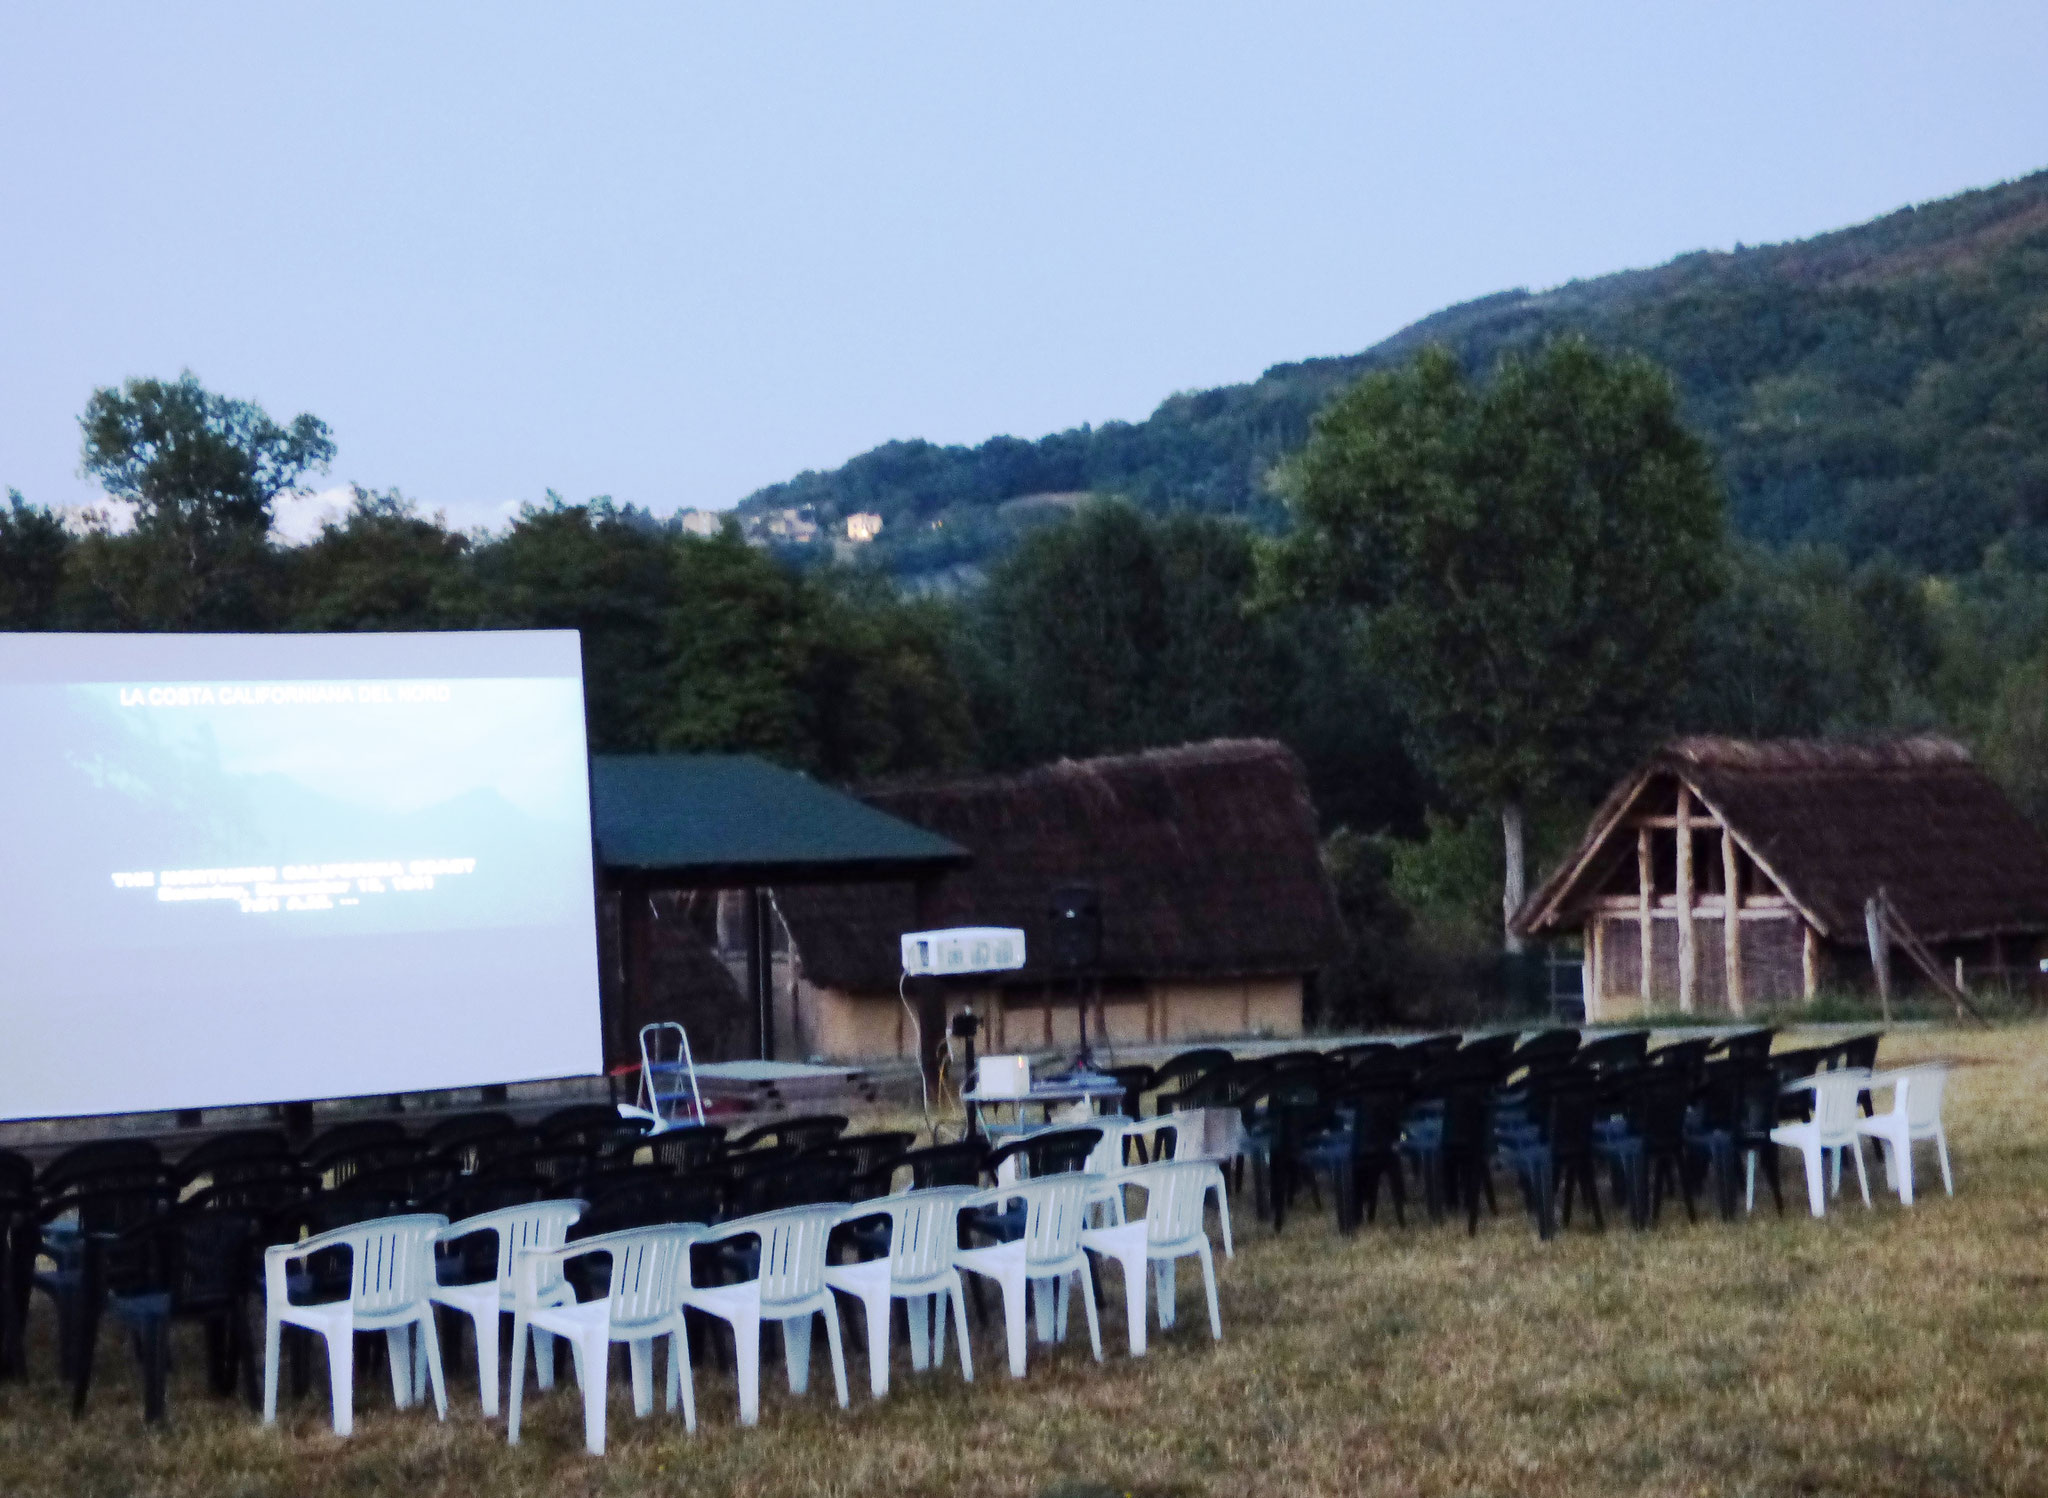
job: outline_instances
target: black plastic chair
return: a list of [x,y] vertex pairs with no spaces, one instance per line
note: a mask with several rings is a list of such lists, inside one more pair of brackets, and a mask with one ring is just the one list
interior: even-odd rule
[[[1188,1085],[1233,1062],[1234,1056],[1226,1048],[1202,1047],[1180,1052],[1155,1069],[1151,1089],[1160,1092]],[[1169,1111],[1163,1097],[1154,1106],[1161,1112]]]
[[481,1142],[513,1132],[517,1127],[508,1115],[494,1111],[461,1115],[441,1121],[430,1128],[421,1136],[431,1151],[453,1161],[459,1170],[469,1174],[477,1168]]
[[101,1314],[110,1315],[133,1334],[143,1376],[145,1421],[164,1419],[171,1323],[197,1320],[205,1326],[209,1386],[216,1395],[233,1396],[243,1373],[252,1405],[256,1398],[256,1360],[247,1317],[261,1224],[249,1214],[182,1205],[113,1236],[94,1235],[85,1245],[85,1286],[76,1320],[78,1341],[72,1357],[72,1412],[81,1415],[87,1402]]
[[[160,1166],[103,1169],[41,1200],[25,1229],[14,1236],[15,1276],[24,1293],[30,1289],[49,1295],[57,1314],[60,1374],[68,1382],[75,1380],[90,1302],[97,1285],[88,1279],[87,1247],[94,1239],[122,1234],[168,1211],[175,1191],[169,1172]],[[52,1269],[36,1269],[38,1254],[51,1260]]]
[[612,1181],[590,1198],[585,1212],[567,1233],[572,1241],[621,1229],[673,1223],[716,1223],[725,1216],[725,1184],[715,1179],[686,1177],[655,1172],[641,1172],[642,1179]]
[[1116,1080],[1123,1090],[1121,1109],[1123,1116],[1135,1120],[1143,1117],[1142,1107],[1144,1094],[1156,1087],[1156,1070],[1148,1065],[1132,1064],[1108,1068],[1104,1074]]
[[439,1193],[422,1204],[425,1210],[438,1212],[454,1221],[507,1207],[525,1205],[552,1198],[550,1183],[537,1176],[508,1173],[494,1176],[460,1176]]
[[1783,1213],[1778,1148],[1769,1131],[1777,1116],[1777,1082],[1769,1067],[1758,1061],[1733,1057],[1709,1063],[1703,1070],[1698,1090],[1698,1116],[1687,1121],[1686,1136],[1691,1149],[1705,1157],[1715,1176],[1716,1203],[1725,1221],[1735,1219],[1738,1190],[1737,1168],[1742,1167],[1745,1181],[1760,1163],[1779,1211]]
[[544,1141],[571,1139],[593,1130],[602,1132],[623,1121],[623,1117],[612,1103],[584,1103],[569,1105],[551,1112],[543,1117],[536,1126],[536,1131]]
[[1642,1065],[1647,1054],[1650,1032],[1646,1030],[1630,1030],[1584,1038],[1574,1060],[1580,1067],[1606,1071],[1626,1071]]
[[1596,1230],[1605,1230],[1595,1167],[1594,1128],[1599,1088],[1588,1073],[1565,1073],[1543,1090],[1538,1131],[1501,1151],[1515,1169],[1541,1239],[1554,1237],[1560,1220],[1568,1226],[1575,1194],[1584,1198],[1592,1212]]
[[1581,1039],[1578,1029],[1561,1027],[1542,1031],[1517,1044],[1510,1057],[1511,1071],[1533,1066],[1546,1066],[1568,1062],[1579,1050]]
[[795,1116],[755,1127],[730,1141],[730,1150],[735,1153],[748,1151],[762,1146],[791,1145],[799,1149],[807,1149],[835,1142],[847,1129],[849,1121],[845,1116],[833,1114]]
[[24,1371],[23,1324],[28,1293],[26,1280],[17,1281],[15,1244],[16,1234],[34,1231],[35,1167],[27,1158],[12,1151],[0,1151],[0,1379],[17,1376]]
[[302,1161],[308,1168],[329,1179],[335,1187],[342,1187],[367,1162],[370,1168],[390,1162],[389,1149],[410,1147],[413,1142],[401,1123],[390,1119],[358,1120],[337,1126],[316,1137],[301,1154]]
[[1666,1190],[1675,1188],[1682,1198],[1690,1221],[1697,1221],[1690,1156],[1697,1152],[1688,1147],[1684,1125],[1691,1084],[1678,1067],[1643,1070],[1630,1080],[1624,1126],[1609,1131],[1595,1147],[1617,1166],[1625,1179],[1632,1223],[1639,1229],[1647,1229],[1659,1215]]
[[888,1166],[893,1170],[893,1163],[902,1157],[914,1145],[916,1134],[906,1131],[876,1131],[842,1136],[827,1152],[848,1162],[856,1178],[869,1176]]
[[706,1124],[673,1129],[649,1137],[646,1142],[656,1167],[677,1173],[688,1173],[701,1169],[722,1155],[726,1148],[726,1130],[722,1125]]
[[180,1158],[174,1169],[181,1188],[203,1178],[213,1177],[219,1167],[233,1168],[249,1161],[284,1161],[296,1167],[298,1157],[281,1129],[248,1129],[222,1133],[200,1144]]
[[1463,1036],[1452,1031],[1408,1040],[1400,1044],[1399,1053],[1411,1061],[1418,1070],[1431,1065],[1458,1051],[1463,1046]]
[[1737,1032],[1715,1040],[1708,1050],[1708,1057],[1724,1056],[1730,1059],[1757,1063],[1768,1057],[1777,1031],[1775,1027],[1765,1026]]
[[940,1186],[980,1186],[987,1171],[989,1148],[983,1140],[971,1139],[907,1150],[890,1164],[891,1177],[906,1169],[910,1172],[912,1189],[927,1189]]
[[834,1152],[802,1153],[793,1158],[745,1172],[734,1181],[726,1215],[734,1218],[807,1205],[851,1202],[854,1173],[850,1160]]
[[69,1189],[75,1181],[107,1170],[159,1166],[162,1162],[158,1147],[149,1141],[116,1139],[89,1142],[65,1151],[44,1167],[36,1183],[38,1192],[43,1196]]

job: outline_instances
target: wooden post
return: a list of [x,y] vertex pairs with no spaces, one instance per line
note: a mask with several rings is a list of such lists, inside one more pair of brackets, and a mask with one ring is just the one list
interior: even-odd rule
[[1639,881],[1639,909],[1638,913],[1640,946],[1639,997],[1647,1008],[1652,998],[1653,930],[1652,904],[1654,897],[1654,875],[1650,828],[1638,827],[1637,857]]
[[1738,851],[1731,832],[1724,826],[1721,837],[1724,877],[1724,962],[1726,997],[1730,1014],[1739,1017],[1745,1014],[1743,987],[1740,914],[1741,908],[1740,872]]
[[1681,1012],[1692,1013],[1696,1002],[1696,956],[1693,906],[1695,899],[1692,852],[1691,795],[1689,786],[1681,783],[1678,789],[1675,835],[1676,841],[1676,885],[1678,953],[1678,1005]]
[[1803,997],[1808,1003],[1816,999],[1818,993],[1820,960],[1819,939],[1816,930],[1802,920],[1802,963]]
[[1588,953],[1590,958],[1585,983],[1585,1019],[1590,1022],[1599,1020],[1605,991],[1605,918],[1595,914],[1589,923]]
[[1883,1017],[1886,1022],[1890,1022],[1889,1003],[1890,990],[1888,964],[1888,944],[1882,926],[1879,896],[1866,900],[1866,935]]

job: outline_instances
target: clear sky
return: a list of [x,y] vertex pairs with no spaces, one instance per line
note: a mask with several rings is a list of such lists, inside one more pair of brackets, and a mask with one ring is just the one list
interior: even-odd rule
[[548,489],[669,509],[727,506],[754,488],[902,436],[960,443],[1146,414],[1172,391],[1252,378],[1272,362],[1359,350],[1440,305],[1658,261],[1690,249],[1800,237],[2048,165],[2048,4],[1389,4],[673,5],[59,5],[0,0],[0,481],[45,504],[81,504],[76,417],[94,386],[192,368],[211,388],[329,421],[340,449],[330,482],[399,488],[461,525],[488,522]]

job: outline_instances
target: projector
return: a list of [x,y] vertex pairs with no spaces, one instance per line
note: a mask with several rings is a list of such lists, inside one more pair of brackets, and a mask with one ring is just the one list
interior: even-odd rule
[[1015,928],[963,927],[902,934],[901,941],[902,969],[906,976],[945,976],[1020,969],[1025,961],[1024,931]]

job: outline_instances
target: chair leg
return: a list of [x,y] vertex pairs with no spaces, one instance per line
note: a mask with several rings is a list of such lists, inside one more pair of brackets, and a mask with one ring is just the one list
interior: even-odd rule
[[1221,1341],[1222,1333],[1218,1288],[1212,1252],[1205,1239],[1197,1244],[1196,1255],[1202,1269],[1212,1340]]
[[810,1363],[811,1334],[813,1316],[808,1315],[787,1319],[781,1323],[783,1334],[787,1380],[792,1394],[801,1396],[807,1392]]
[[502,1374],[500,1359],[500,1311],[494,1306],[473,1318],[477,1369],[482,1412],[487,1417],[497,1417],[500,1407],[499,1391]]
[[[821,1314],[825,1323],[827,1340],[838,1405],[843,1410],[850,1407],[848,1380],[844,1352],[842,1326],[836,1300],[828,1300]],[[885,1311],[882,1323],[886,1332],[887,1316]]]
[[1142,1245],[1134,1253],[1113,1254],[1122,1269],[1126,1298],[1128,1349],[1130,1357],[1144,1357],[1147,1351],[1147,1258]]
[[998,1280],[1001,1297],[1010,1373],[1014,1379],[1024,1378],[1026,1368],[1026,1309],[1027,1285],[1020,1266],[1013,1274],[1004,1274]]
[[347,1325],[324,1333],[329,1366],[332,1420],[336,1435],[345,1437],[352,1434],[353,1416],[353,1328]]
[[[950,1303],[959,1345],[963,1381],[971,1383],[974,1377],[971,1350],[967,1330],[964,1289],[956,1272],[955,1281],[945,1297]],[[943,1354],[944,1324],[944,1307],[939,1309],[939,1324],[935,1332],[935,1368]]]
[[[869,1366],[871,1398],[882,1399],[888,1394],[893,1298],[885,1287],[878,1294],[861,1296]],[[928,1309],[925,1296],[907,1297],[910,1317],[910,1345],[913,1370],[923,1370],[928,1357]]]
[[1076,1271],[1074,1277],[1078,1280],[1089,1331],[1094,1360],[1099,1363],[1104,1360],[1098,1305],[1092,1280],[1085,1271]]
[[[940,1298],[932,1296],[913,1295],[904,1297],[912,1370],[922,1372],[934,1365],[934,1339],[938,1341],[937,1358],[942,1360],[946,1308],[944,1304],[933,1305]],[[878,1393],[886,1390],[886,1377]],[[933,1312],[935,1307],[939,1314],[934,1319]]]
[[1949,1155],[1946,1143],[1945,1129],[1938,1127],[1934,1137],[1946,1194],[1952,1197],[1954,1193]]
[[395,1406],[400,1409],[408,1408],[412,1404],[414,1396],[413,1363],[413,1343],[414,1327],[402,1326],[388,1329],[386,1333],[390,1376],[393,1388]]
[[645,1419],[653,1412],[653,1377],[654,1343],[650,1337],[628,1340],[627,1349],[631,1389],[635,1416]]
[[519,1442],[525,1375],[525,1360],[529,1337],[529,1326],[523,1315],[515,1315],[509,1367],[509,1382],[507,1420],[508,1424],[508,1444],[516,1446]]
[[759,1417],[761,1324],[758,1317],[749,1315],[732,1324],[735,1344],[735,1360],[741,1425],[751,1427],[758,1423]]
[[1817,1144],[1801,1146],[1801,1151],[1809,1193],[1810,1215],[1817,1218],[1825,1215],[1828,1195],[1826,1173],[1826,1165],[1821,1148]]
[[1853,1137],[1850,1149],[1854,1156],[1863,1203],[1868,1210],[1872,1205],[1866,1160],[1860,1135]]
[[[274,1313],[266,1312],[262,1389],[262,1423],[272,1425],[276,1420],[276,1414],[281,1346],[281,1325]],[[515,1413],[515,1439],[516,1435],[516,1417]]]
[[608,1388],[609,1340],[607,1328],[598,1328],[572,1342],[583,1399],[586,1449],[590,1455],[603,1456],[606,1446],[606,1404]]
[[696,1413],[694,1395],[694,1377],[690,1359],[689,1338],[684,1330],[670,1334],[667,1384],[665,1393],[667,1409],[674,1411],[679,1401],[683,1411],[686,1431],[693,1434],[696,1429]]

